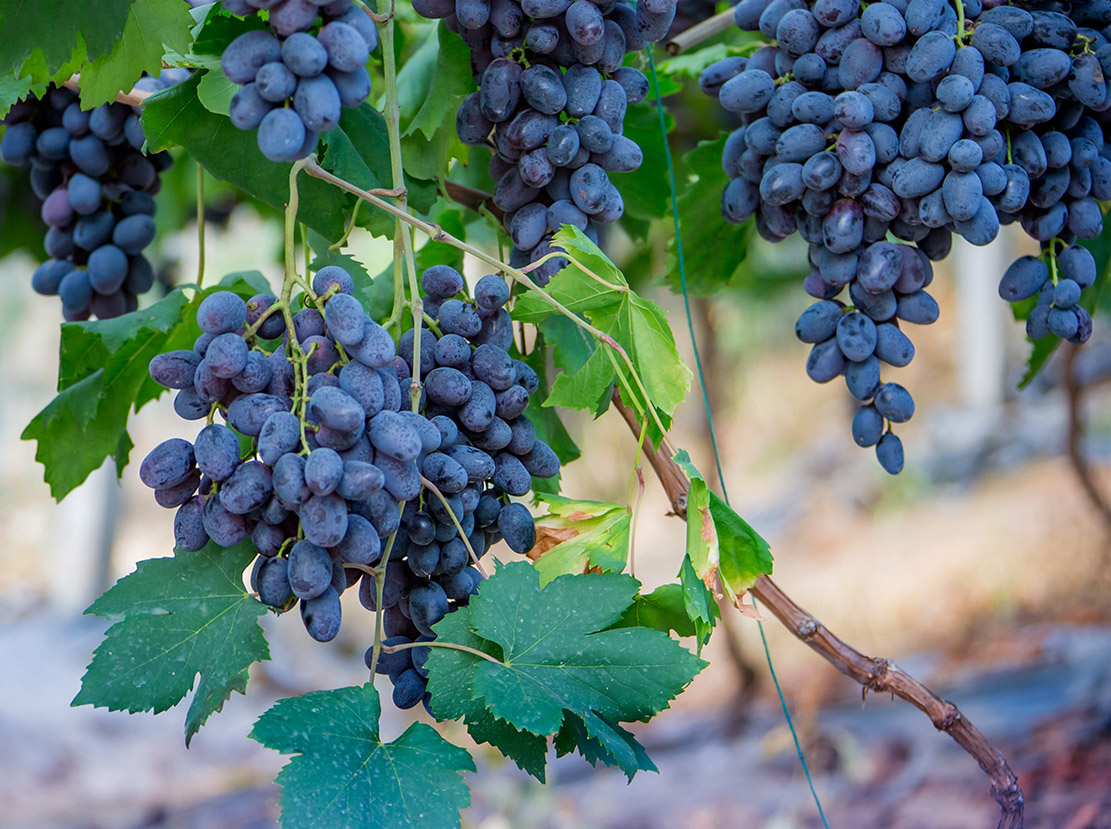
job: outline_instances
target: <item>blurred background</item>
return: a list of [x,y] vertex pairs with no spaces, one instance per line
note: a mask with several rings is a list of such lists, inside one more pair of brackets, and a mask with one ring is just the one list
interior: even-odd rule
[[[732,506],[771,544],[777,584],[835,633],[867,655],[889,657],[958,707],[1003,751],[1024,787],[1028,827],[1111,828],[1111,318],[1097,314],[1093,339],[1080,350],[1062,346],[1034,381],[1018,392],[1030,346],[995,289],[1009,261],[1033,250],[1010,228],[988,249],[957,244],[930,288],[943,308],[940,322],[911,332],[918,356],[894,378],[913,392],[918,413],[899,431],[907,451],[906,471],[892,479],[849,436],[852,400],[839,382],[820,388],[804,375],[807,347],[794,339],[793,322],[811,300],[800,289],[807,255],[801,242],[770,246],[751,233],[738,248],[717,251],[730,280],[690,302]],[[362,653],[372,640],[372,617],[348,594],[341,634],[327,646],[312,642],[296,619],[265,617],[273,661],[254,666],[246,696],[235,695],[184,749],[182,706],[157,716],[68,707],[107,624],[81,611],[139,560],[171,554],[172,518],[138,481],[134,464],[164,438],[195,436],[196,426],[176,418],[167,395],[132,418],[133,462],[120,481],[104,467],[59,505],[53,502],[22,429],[54,397],[60,308],[29,288],[37,253],[16,241],[42,234],[11,169],[0,177],[1,328],[7,348],[0,376],[0,827],[91,829],[103,827],[274,827],[279,813],[273,779],[285,759],[246,738],[254,720],[278,698],[367,681]],[[617,770],[591,769],[580,757],[552,758],[547,784],[538,784],[486,746],[474,747],[457,723],[443,726],[446,737],[473,750],[478,768],[463,826],[483,829],[821,827],[769,669],[770,655],[830,826],[955,829],[995,826],[999,814],[985,774],[923,715],[902,701],[867,695],[770,619],[762,626],[728,606],[704,655],[711,664],[669,710],[635,732],[661,771],[628,781]],[[280,283],[281,230],[273,215],[208,181],[206,281],[253,268]],[[637,442],[612,410],[596,421],[575,413],[564,418],[585,456],[565,469],[563,491],[572,497],[626,504]],[[634,215],[604,245],[639,290],[666,307],[683,357],[694,366],[682,298],[668,290],[670,220],[653,224]],[[197,271],[194,168],[183,161],[167,177],[159,203],[161,282],[194,282]],[[647,590],[676,579],[686,531],[646,466],[646,489],[636,536],[636,574]],[[675,417],[674,439],[716,487],[704,405],[696,384]],[[696,94],[668,104],[679,126],[671,139],[676,157],[727,124]],[[373,275],[387,266],[391,246],[356,236],[351,251]],[[399,712],[385,701],[382,736],[392,739],[425,713]],[[481,188],[486,161],[476,149],[458,179]],[[705,182],[706,198],[716,212],[719,183]],[[492,238],[481,224],[471,224],[468,239]],[[713,10],[706,2],[683,25]],[[468,260],[468,279],[483,274]]]

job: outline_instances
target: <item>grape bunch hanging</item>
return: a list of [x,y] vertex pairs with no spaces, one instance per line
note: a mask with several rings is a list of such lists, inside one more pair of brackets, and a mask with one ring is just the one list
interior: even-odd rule
[[721,163],[731,180],[721,198],[724,219],[737,225],[753,217],[762,237],[777,242],[797,232],[809,245],[810,273],[803,286],[817,301],[798,319],[796,335],[812,346],[806,373],[819,383],[843,376],[851,395],[862,403],[851,424],[855,443],[875,447],[880,465],[894,475],[903,467],[903,447],[891,427],[913,416],[914,400],[904,386],[881,379],[882,364],[901,368],[912,360],[915,350],[902,325],[933,323],[939,307],[926,290],[932,278],[931,262],[947,257],[954,232],[976,246],[991,243],[1002,225],[1016,222],[1042,245],[1042,256],[1020,258],[1001,276],[999,296],[1014,303],[1037,297],[1026,331],[1034,339],[1052,335],[1080,345],[1091,336],[1091,316],[1078,302],[1097,276],[1093,256],[1075,240],[1095,238],[1102,230],[1101,202],[1111,201],[1111,145],[1108,141],[1111,2],[1036,2],[1017,7],[988,1],[890,0],[863,5],[853,0],[741,0],[734,13],[736,25],[776,41],[751,55],[723,58],[703,71],[699,86],[744,123],[727,138]]
[[[462,298],[463,276],[448,266],[431,267],[422,276],[425,304],[437,330],[422,328],[418,352],[412,329],[398,343],[363,311],[347,272],[332,265],[317,272],[303,308],[288,317],[274,296],[258,295],[246,302],[235,293],[221,290],[204,298],[196,314],[202,332],[193,349],[163,353],[152,360],[149,373],[158,383],[176,390],[174,410],[186,420],[208,420],[193,442],[176,437],[157,445],[141,464],[140,477],[162,506],[175,509],[175,545],[196,551],[211,540],[227,548],[250,538],[259,555],[250,580],[261,601],[283,612],[298,604],[305,627],[314,639],[327,642],[337,635],[341,618],[340,594],[356,587],[362,605],[373,612],[381,601],[386,646],[433,640],[432,625],[469,600],[482,579],[477,561],[500,539],[519,554],[531,550],[537,533],[527,507],[509,499],[530,493],[533,479],[557,476],[561,465],[553,450],[538,437],[525,411],[540,382],[533,368],[509,355],[513,344],[508,285],[499,275],[487,275],[477,282],[473,300]],[[394,701],[410,708],[425,699],[427,648],[383,653],[375,667],[394,681]],[[412,405],[412,372],[423,381],[419,399]]]
[[440,18],[470,46],[475,78],[481,88],[462,101],[457,118],[457,131],[462,143],[473,146],[490,144],[494,152],[488,171],[497,183],[492,200],[504,213],[504,224],[513,242],[510,264],[519,268],[552,255],[533,271],[533,278],[542,286],[568,262],[551,247],[551,235],[565,225],[573,225],[597,243],[600,229],[623,216],[625,202],[609,174],[637,170],[644,157],[638,144],[622,134],[627,107],[646,98],[649,82],[637,68],[622,66],[626,56],[665,36],[676,13],[676,0],[645,0],[635,5],[625,0],[521,0],[415,0],[414,9],[426,18]]
[[[36,293],[60,297],[66,321],[115,317],[138,308],[138,296],[148,291],[154,283],[154,271],[142,251],[155,239],[155,203],[152,196],[160,190],[160,175],[172,162],[168,153],[143,154],[145,139],[136,108],[114,102],[83,111],[76,93],[64,87],[52,87],[40,98],[30,97],[14,105],[2,123],[7,125],[0,143],[0,158],[14,166],[29,167],[31,188],[42,201],[41,217],[48,228],[44,245],[49,258],[36,269],[31,280]],[[188,71],[169,69],[158,78],[145,77],[138,82],[151,92],[181,81]]]
[[234,15],[248,16],[267,11],[267,28],[245,32],[230,43],[221,57],[221,69],[231,82],[242,85],[231,101],[229,112],[231,122],[240,130],[256,130],[259,149],[266,158],[279,162],[288,162],[307,157],[314,150],[320,133],[337,127],[343,107],[354,108],[366,101],[370,92],[370,78],[365,65],[379,41],[374,22],[350,0],[279,0],[222,0],[222,6]]

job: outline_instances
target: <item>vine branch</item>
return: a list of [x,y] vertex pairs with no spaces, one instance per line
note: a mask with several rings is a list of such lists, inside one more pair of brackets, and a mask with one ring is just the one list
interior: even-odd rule
[[[956,705],[937,696],[918,680],[888,659],[866,656],[833,634],[817,619],[799,606],[767,576],[761,576],[749,590],[791,633],[844,674],[873,692],[888,692],[910,703],[927,715],[937,729],[946,733],[976,760],[991,781],[991,792],[1003,812],[997,829],[1022,829],[1024,797],[1017,778],[1003,755],[960,711]],[[649,460],[668,496],[675,515],[685,518],[689,483],[685,475],[663,448],[655,450],[649,445],[646,449]],[[627,406],[616,391],[613,398],[616,407],[635,436],[641,428],[635,412]]]
[[669,55],[674,56],[714,36],[731,28],[734,24],[734,9],[731,7],[682,31],[665,43],[665,48]]

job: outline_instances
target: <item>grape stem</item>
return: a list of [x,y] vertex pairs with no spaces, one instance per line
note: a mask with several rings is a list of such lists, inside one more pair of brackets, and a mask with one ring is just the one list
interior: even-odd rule
[[[617,353],[646,402],[650,398],[627,352],[612,337],[596,328],[568,309],[529,278],[525,273],[502,262],[484,251],[458,239],[435,224],[415,216],[395,205],[368,192],[320,167],[314,158],[310,157],[305,164],[306,173],[362,198],[424,233],[434,241],[443,242],[473,256],[497,269],[539,296],[541,299]],[[661,436],[666,436],[667,431],[654,407],[648,403],[642,410],[637,400],[638,411],[647,413],[653,420]],[[414,341],[414,354],[418,353]]]
[[630,293],[629,286],[614,284],[609,282],[586,267],[580,262],[565,252],[554,251],[521,268],[521,272],[527,274],[538,268],[544,263],[554,258],[561,257],[566,259],[590,277],[611,291]]
[[425,647],[438,647],[462,651],[484,659],[498,665],[505,667],[505,663],[482,651],[471,647],[454,643],[435,640],[422,642],[401,643],[394,645],[384,646],[380,649],[388,654],[404,650]]
[[299,200],[297,176],[306,163],[303,158],[292,165],[289,178],[290,193],[284,216],[284,263],[285,273],[278,304],[286,321],[286,337],[295,371],[295,391],[294,398],[299,409],[301,432],[302,453],[307,454],[309,450],[305,425],[305,410],[307,406],[307,392],[308,377],[307,364],[308,356],[301,346],[296,334],[291,308],[293,288],[299,285],[314,302],[317,297],[297,273],[295,238]]
[[[400,140],[400,105],[397,84],[397,71],[394,45],[395,33],[394,0],[379,0],[379,9],[385,14],[388,1],[388,18],[385,23],[382,39],[383,67],[386,87],[384,107],[390,157],[393,189],[392,194],[397,200],[395,235],[401,235],[401,248],[408,273],[409,291],[409,306],[413,321],[413,363],[410,386],[411,410],[418,413],[422,388],[420,371],[423,305],[420,295],[414,255],[413,237],[410,228],[403,223],[409,214]],[[395,305],[389,321],[400,320],[401,311],[396,300],[404,295],[397,285],[402,275],[396,255],[397,249],[395,237]],[[373,197],[381,198],[373,193],[368,193]]]
[[[375,582],[376,594],[374,638],[372,648],[372,658],[369,666],[371,677],[375,676],[376,665],[382,649],[383,618],[384,610],[382,606],[387,567],[396,538],[397,533],[396,529],[389,537],[378,568],[380,575],[376,577]],[[399,517],[404,508],[404,504],[399,501],[398,506]],[[392,26],[392,17],[390,23]]]
[[472,561],[484,578],[488,578],[488,575],[482,566],[466,534],[464,533],[461,525],[447,501],[445,496],[441,492],[434,484],[422,475],[420,477],[422,485],[427,489],[435,494],[442,504],[450,517],[459,535],[466,547],[469,555]]

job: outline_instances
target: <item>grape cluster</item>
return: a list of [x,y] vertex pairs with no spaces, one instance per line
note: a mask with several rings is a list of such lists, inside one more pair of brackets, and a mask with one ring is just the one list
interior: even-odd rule
[[979,246],[994,240],[1002,224],[1016,222],[1044,245],[1045,257],[1019,260],[1003,277],[999,294],[1013,301],[1040,295],[1027,329],[1034,338],[1051,332],[1077,343],[1091,335],[1091,318],[1077,303],[1082,288],[1094,282],[1094,264],[1074,240],[1095,238],[1103,227],[1098,201],[1111,199],[1111,144],[1108,139],[1111,2],[1050,2],[1013,6],[980,0],[962,3],[961,14],[944,0],[889,0],[863,5],[851,0],[741,0],[733,14],[737,26],[776,41],[747,57],[726,57],[703,70],[699,86],[744,122],[726,140],[722,164],[730,179],[721,200],[724,219],[737,225],[752,217],[761,236],[776,242],[797,232],[809,243],[812,272],[803,286],[817,300],[798,320],[796,335],[812,346],[806,372],[819,383],[843,376],[851,394],[862,403],[851,428],[859,446],[874,446],[883,469],[894,475],[903,467],[903,448],[890,427],[913,416],[913,398],[900,384],[881,381],[881,363],[905,367],[915,352],[901,325],[933,323],[939,307],[925,290],[932,279],[931,263],[948,255],[954,233]]
[[[363,311],[346,271],[332,265],[318,271],[312,283],[317,298],[289,319],[296,345],[290,342],[287,324],[272,295],[259,295],[246,302],[226,290],[206,296],[196,314],[202,332],[193,349],[160,354],[151,361],[150,375],[162,385],[179,390],[173,408],[186,420],[210,419],[193,443],[176,437],[159,444],[141,464],[140,477],[163,507],[176,508],[175,541],[182,550],[198,550],[210,540],[229,547],[250,537],[259,555],[250,580],[261,601],[282,611],[300,602],[302,620],[312,638],[327,642],[337,635],[341,617],[340,594],[355,586],[364,608],[377,609],[380,584],[386,645],[434,639],[431,626],[456,607],[467,604],[482,579],[476,561],[501,538],[516,552],[526,553],[535,543],[535,526],[527,508],[509,498],[529,494],[533,477],[558,475],[560,462],[524,413],[540,382],[530,366],[511,357],[512,321],[504,308],[510,289],[501,277],[489,274],[477,283],[474,301],[458,298],[465,285],[460,273],[444,265],[428,269],[422,277],[426,306],[440,333],[423,328],[418,356],[414,360],[414,331],[405,332],[398,343]],[[376,668],[394,681],[394,701],[403,708],[424,700],[427,648],[383,653]],[[416,412],[409,407],[414,365],[423,383]],[[219,410],[227,423],[214,422]]]
[[[64,87],[52,87],[39,99],[31,97],[14,105],[4,120],[6,127],[0,146],[0,158],[12,165],[29,168],[32,189],[43,202],[41,216],[47,227],[45,249],[50,258],[35,270],[31,287],[40,294],[60,296],[66,321],[115,317],[138,308],[137,296],[151,289],[155,272],[142,252],[155,237],[154,196],[160,189],[160,174],[173,163],[166,152],[146,156],[142,151],[145,139],[135,108],[115,102],[87,111],[82,110],[76,93]],[[178,82],[184,70],[167,70],[159,77],[140,80],[153,90]]]
[[227,46],[221,58],[221,68],[229,80],[241,86],[231,101],[229,115],[233,125],[242,130],[257,130],[258,147],[264,156],[272,161],[288,162],[307,157],[314,150],[320,133],[337,127],[343,107],[359,107],[370,94],[370,78],[365,65],[379,41],[374,21],[349,0],[221,0],[225,10],[244,17],[267,9],[268,28],[242,33]]
[[[426,18],[440,18],[470,46],[474,73],[480,89],[463,100],[456,119],[460,140],[470,146],[489,145],[494,151],[488,171],[497,183],[493,197],[514,245],[509,262],[520,268],[552,253],[551,235],[565,225],[574,225],[597,243],[599,228],[619,219],[624,211],[624,200],[609,174],[636,170],[644,160],[640,147],[622,132],[627,107],[646,98],[649,82],[638,69],[623,65],[626,56],[665,36],[676,13],[676,0],[645,0],[635,5],[627,0],[435,0],[416,0],[413,7]],[[534,279],[543,286],[567,261],[556,256],[533,270]]]

